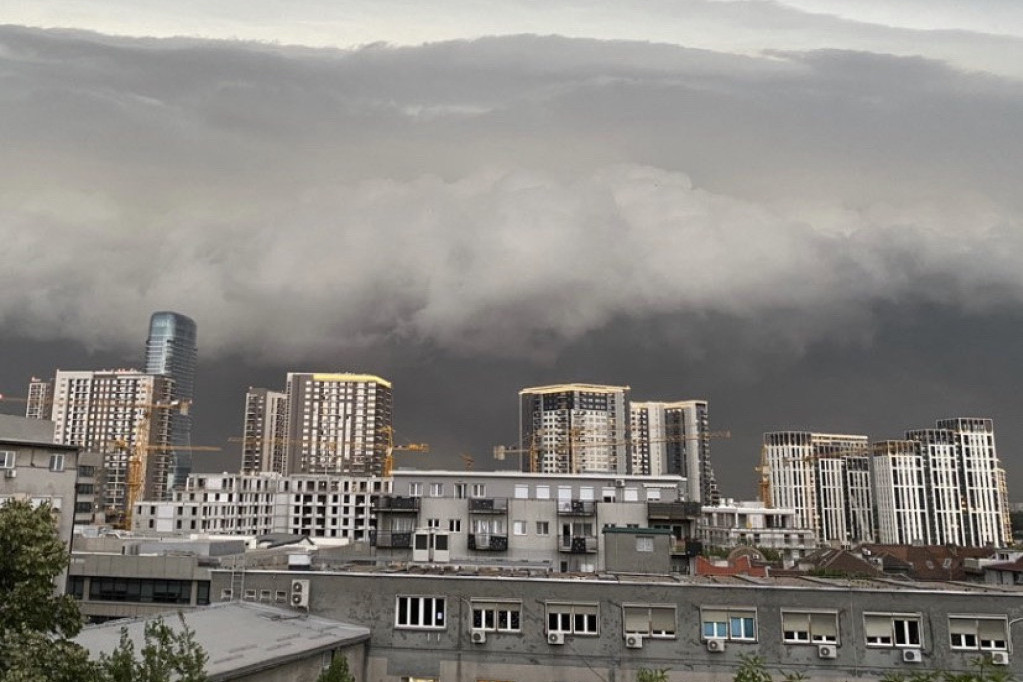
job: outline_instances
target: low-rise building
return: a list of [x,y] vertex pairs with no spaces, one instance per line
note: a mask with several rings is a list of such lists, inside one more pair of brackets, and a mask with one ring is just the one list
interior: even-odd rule
[[[186,626],[193,632],[194,640],[209,656],[204,670],[210,682],[273,682],[284,680],[291,682],[315,682],[334,656],[345,656],[355,680],[364,680],[364,663],[369,633],[368,628],[341,623],[327,618],[305,615],[299,619],[294,612],[270,606],[237,602],[196,610],[178,617],[173,615],[163,618],[166,624],[177,631]],[[85,647],[94,659],[118,648],[123,630],[139,650],[143,645],[146,625],[154,616],[85,627],[74,641]]]
[[703,506],[697,534],[700,541],[710,547],[729,549],[744,545],[774,550],[780,553],[785,560],[794,560],[816,549],[818,544],[813,529],[796,527],[795,509],[782,509],[767,507],[756,501],[736,501],[728,499],[715,506]]

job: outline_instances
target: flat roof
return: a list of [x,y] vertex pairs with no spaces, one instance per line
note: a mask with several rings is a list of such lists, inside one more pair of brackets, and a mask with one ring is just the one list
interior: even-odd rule
[[[206,671],[211,681],[232,679],[252,671],[269,668],[342,646],[354,645],[369,640],[370,629],[282,608],[253,603],[233,602],[215,605],[179,615],[172,612],[163,614],[164,621],[176,631],[182,629],[182,621],[195,632],[195,641],[203,647],[209,656]],[[112,652],[118,646],[122,628],[126,628],[138,651],[144,641],[144,625],[160,616],[113,621],[85,627],[74,641],[85,647],[93,658],[98,658],[99,654]]]

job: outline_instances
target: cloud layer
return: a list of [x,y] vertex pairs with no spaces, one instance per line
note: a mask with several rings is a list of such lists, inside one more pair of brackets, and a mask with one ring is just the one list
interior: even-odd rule
[[398,48],[377,46],[346,52],[220,42],[132,40],[8,28],[0,30],[0,127],[7,142],[0,179],[0,322],[36,338],[75,337],[102,348],[135,338],[139,320],[158,307],[186,310],[201,324],[204,354],[239,352],[259,357],[295,358],[398,341],[465,354],[542,358],[621,319],[713,313],[746,321],[751,344],[775,343],[798,348],[821,338],[870,336],[871,309],[879,303],[940,302],[969,310],[1023,300],[1021,198],[1023,89],[1016,81],[958,71],[921,59],[832,51],[741,57],[661,45],[521,36]]

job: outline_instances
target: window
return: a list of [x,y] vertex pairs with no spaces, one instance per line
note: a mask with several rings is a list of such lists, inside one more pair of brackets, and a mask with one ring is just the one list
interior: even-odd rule
[[550,499],[551,494],[551,490],[549,485],[536,485],[536,499]]
[[15,467],[16,457],[16,453],[13,451],[0,451],[0,469],[12,469]]
[[805,644],[838,643],[838,625],[836,612],[812,612],[790,611],[782,610],[782,621],[783,641],[788,644]]
[[430,497],[443,497],[443,483],[430,483]]
[[462,499],[466,497],[466,483],[454,483],[454,494],[455,498]]
[[949,616],[949,622],[950,644],[953,649],[963,650],[1007,651],[1008,647],[1007,620],[1003,617]]
[[427,528],[432,529],[440,529],[440,519],[436,518],[427,518]]
[[499,601],[477,600],[473,599],[471,603],[472,609],[472,628],[498,632],[521,632],[521,601]]
[[486,488],[485,484],[477,483],[472,484],[471,493],[472,498],[481,498],[486,496]]
[[550,534],[549,523],[548,521],[536,521],[536,534],[539,536],[547,536]]
[[704,639],[726,639],[736,641],[756,641],[756,613],[753,609],[713,608],[701,609],[702,635]]
[[890,647],[922,647],[921,630],[921,618],[919,614],[864,614],[864,628],[867,646]]
[[525,536],[527,533],[527,522],[523,520],[514,520],[513,523],[513,534],[519,536]]
[[629,502],[638,502],[638,490],[635,488],[626,488],[624,491],[624,501]]
[[640,634],[645,637],[660,638],[674,638],[676,634],[676,607],[672,605],[632,605],[626,604],[622,606],[624,628],[625,634]]
[[529,488],[528,484],[515,484],[514,491],[514,495],[515,499],[529,499]]
[[563,632],[568,634],[585,635],[599,635],[598,625],[599,621],[599,604],[548,603],[546,607],[548,628],[548,633],[555,632]]
[[404,628],[443,629],[445,625],[445,610],[446,602],[444,597],[404,596],[397,596],[395,627]]
[[55,472],[62,472],[65,468],[65,454],[51,454],[49,460],[49,470]]
[[409,497],[422,497],[423,491],[423,484],[420,482],[411,482],[409,485]]
[[661,490],[658,488],[648,488],[646,491],[646,497],[647,501],[661,501]]
[[654,551],[654,538],[651,536],[638,536],[635,538],[636,542],[636,551],[645,553]]
[[461,532],[461,519],[449,519],[448,528],[449,532]]

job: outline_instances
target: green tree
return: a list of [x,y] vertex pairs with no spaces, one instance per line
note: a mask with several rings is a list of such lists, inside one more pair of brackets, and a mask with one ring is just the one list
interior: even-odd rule
[[350,673],[346,656],[340,653],[336,653],[327,669],[323,671],[317,679],[317,682],[355,682],[354,676]]
[[668,682],[668,673],[669,669],[653,669],[641,668],[637,671],[636,682]]
[[88,651],[73,641],[83,623],[77,603],[72,597],[58,593],[55,582],[70,562],[68,551],[56,532],[51,510],[46,504],[35,508],[26,501],[12,500],[0,505],[0,595],[4,595],[0,602],[0,682],[204,682],[206,655],[187,626],[177,633],[159,619],[147,625],[140,659],[136,659],[134,646],[123,629],[120,646],[111,654],[96,661],[90,660]]

